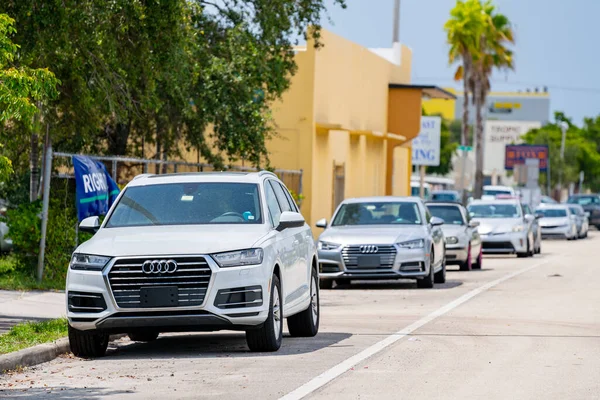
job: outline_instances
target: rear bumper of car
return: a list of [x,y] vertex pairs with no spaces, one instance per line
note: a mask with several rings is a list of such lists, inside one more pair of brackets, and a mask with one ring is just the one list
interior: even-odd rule
[[490,235],[481,235],[482,245],[482,250],[484,254],[508,254],[523,253],[527,251],[527,240],[528,242],[527,232],[512,232],[510,233],[506,233]]

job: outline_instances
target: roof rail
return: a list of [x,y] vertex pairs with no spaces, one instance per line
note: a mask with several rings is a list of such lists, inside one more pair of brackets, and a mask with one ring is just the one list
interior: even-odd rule
[[142,174],[136,175],[132,180],[132,181],[138,179],[148,177],[156,175],[154,174],[148,173],[144,173]]
[[270,171],[264,170],[260,171],[258,173],[259,176],[267,175],[270,175],[276,177],[277,179],[277,175],[274,173]]

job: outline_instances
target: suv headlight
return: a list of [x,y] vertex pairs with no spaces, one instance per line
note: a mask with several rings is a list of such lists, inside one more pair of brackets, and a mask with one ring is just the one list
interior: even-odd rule
[[107,265],[111,258],[110,257],[84,254],[76,253],[71,258],[70,268],[74,270],[80,270],[101,271]]
[[342,245],[334,243],[323,241],[319,241],[318,244],[318,249],[321,250],[334,250],[340,247]]
[[419,239],[417,240],[413,240],[405,242],[400,243],[396,244],[401,248],[406,249],[412,249],[423,248],[424,246],[424,241],[423,239]]
[[448,244],[457,244],[459,241],[457,237],[453,236],[450,236],[446,238],[447,245]]
[[512,231],[515,232],[521,232],[525,230],[525,226],[523,225],[516,225],[512,227]]
[[212,257],[217,263],[221,268],[261,264],[263,260],[263,249],[259,248],[255,248],[253,249],[249,249],[213,254]]

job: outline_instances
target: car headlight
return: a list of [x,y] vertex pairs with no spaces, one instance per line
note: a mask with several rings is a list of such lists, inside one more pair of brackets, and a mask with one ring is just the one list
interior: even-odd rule
[[516,225],[512,227],[512,231],[515,232],[521,232],[525,230],[525,226],[523,225]]
[[318,249],[321,250],[334,250],[340,247],[342,245],[338,244],[324,241],[319,241],[318,244]]
[[74,270],[80,270],[101,271],[107,265],[110,260],[110,257],[85,254],[75,253],[72,257],[70,265],[70,268]]
[[259,248],[255,248],[253,249],[248,249],[215,254],[212,255],[212,257],[217,263],[222,268],[226,267],[230,267],[261,264],[263,260],[263,249]]
[[453,236],[450,236],[446,238],[447,245],[448,244],[457,244],[459,242],[458,238]]
[[424,241],[423,239],[419,239],[417,240],[413,240],[405,242],[400,243],[396,244],[401,248],[406,249],[412,249],[423,248],[424,246]]

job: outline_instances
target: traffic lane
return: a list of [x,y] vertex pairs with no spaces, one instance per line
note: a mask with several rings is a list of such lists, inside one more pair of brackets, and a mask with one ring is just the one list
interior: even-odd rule
[[549,258],[547,263],[504,282],[488,290],[424,326],[377,355],[360,363],[336,380],[313,394],[312,398],[442,398],[453,399],[476,398],[498,399],[513,398],[597,398],[600,388],[596,373],[600,369],[600,309],[596,306],[600,300],[600,278],[593,260],[597,257],[594,250],[599,237],[596,233],[589,241],[559,242],[548,245],[551,253],[563,255]]
[[[472,289],[525,265],[531,261],[506,257],[488,261],[484,271],[450,272],[448,283],[431,290],[416,289],[414,281],[355,283],[346,288],[322,291],[322,321],[320,334],[316,338],[300,339],[285,337],[281,351],[274,353],[258,354],[248,353],[243,334],[237,333],[185,334],[163,335],[154,343],[140,344],[124,339],[111,346],[107,357],[89,361],[71,358],[62,358],[1,381],[0,389],[9,390],[11,394],[33,395],[37,398],[52,398],[57,395],[76,396],[84,390],[89,390],[87,397],[98,396],[119,397],[126,393],[130,398],[157,398],[168,396],[179,398],[195,398],[201,381],[202,396],[211,397],[246,398],[253,395],[262,398],[277,398],[289,392],[342,361],[428,314]],[[49,387],[51,392],[40,392]]]

